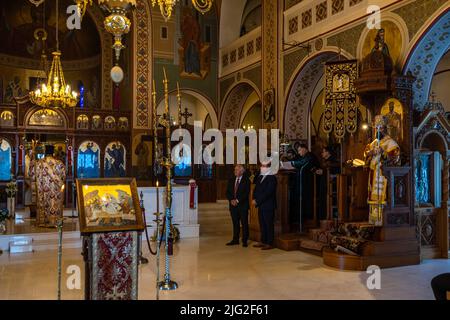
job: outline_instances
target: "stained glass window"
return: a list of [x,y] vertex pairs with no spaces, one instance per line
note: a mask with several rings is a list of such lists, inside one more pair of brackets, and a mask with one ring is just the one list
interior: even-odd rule
[[1,138],[0,139],[0,181],[9,181],[11,178],[11,164],[12,166],[11,157],[11,145],[5,140]]

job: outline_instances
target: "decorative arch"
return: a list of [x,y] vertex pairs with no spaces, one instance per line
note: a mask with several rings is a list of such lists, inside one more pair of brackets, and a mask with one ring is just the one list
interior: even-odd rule
[[[54,128],[57,129],[64,129],[68,128],[69,120],[69,119],[65,111],[61,109],[48,108],[34,107],[29,110],[26,114],[24,118],[24,126],[27,127],[45,127],[49,126]],[[36,117],[40,114],[38,113],[47,112],[54,113],[63,121],[59,124],[55,123],[51,124],[46,124],[44,123],[40,124],[33,121],[30,121],[34,118],[32,117]]]
[[240,23],[236,23],[236,18],[240,19],[242,17],[247,0],[237,0],[229,1],[231,0],[221,1],[220,16],[220,35],[219,39],[221,48],[229,44],[233,41],[239,38],[240,34]]
[[133,68],[133,83],[135,90],[133,90],[133,99],[134,103],[133,112],[133,128],[140,129],[151,129],[151,118],[150,114],[152,109],[151,89],[152,69],[152,41],[151,36],[152,20],[151,13],[148,1],[144,0],[137,0],[136,4],[136,8],[133,12],[133,45],[135,54]]
[[242,112],[242,109],[247,99],[252,92],[256,92],[261,101],[261,95],[259,91],[256,86],[249,81],[241,81],[231,88],[225,97],[221,110],[220,125],[220,129],[225,130],[228,128],[238,128],[239,126],[240,116]]
[[284,116],[284,132],[292,139],[308,140],[310,137],[309,121],[311,109],[315,99],[324,85],[321,80],[324,74],[324,64],[339,57],[338,52],[330,51],[324,51],[305,59],[299,66],[290,81],[290,85],[286,95],[286,102]]
[[[190,95],[195,98],[199,100],[205,107],[208,113],[208,114],[211,118],[213,128],[218,128],[219,126],[218,117],[214,107],[214,105],[210,98],[199,92],[195,90],[191,89],[180,88],[181,97],[182,95],[183,97],[183,93]],[[176,93],[178,91],[176,90],[173,90],[169,91],[169,96]],[[162,98],[157,101],[157,106],[160,106],[161,102],[165,99],[163,98]]]
[[[409,41],[409,37],[408,28],[404,20],[398,15],[392,12],[383,12],[381,26],[382,28],[384,23],[389,22],[393,23],[397,27],[399,32],[399,36],[401,36],[401,43],[399,43],[401,46],[400,51],[398,57],[391,57],[398,59],[393,63],[397,62],[401,64],[408,46]],[[356,58],[361,61],[365,58],[363,53],[365,44],[367,37],[370,32],[376,32],[376,29],[364,28],[359,39],[357,47],[357,54]],[[370,43],[371,47],[373,48],[374,43]],[[385,30],[388,32],[391,30]],[[392,43],[388,43],[389,46]]]
[[450,48],[450,7],[447,6],[437,17],[431,18],[422,31],[414,40],[410,50],[406,57],[405,63],[403,67],[403,74],[410,72],[417,79],[413,84],[413,93],[414,109],[422,111],[428,100],[432,79],[436,68],[441,58]]

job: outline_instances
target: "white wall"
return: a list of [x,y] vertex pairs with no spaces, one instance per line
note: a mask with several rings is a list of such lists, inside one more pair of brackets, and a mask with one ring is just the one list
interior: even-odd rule
[[219,39],[220,47],[221,48],[229,44],[240,37],[240,24],[243,12],[247,0],[223,0],[221,6],[220,29],[220,35]]
[[436,94],[436,99],[443,104],[444,107],[447,112],[450,112],[450,51],[448,51],[443,57],[437,67],[435,71],[435,75],[433,79],[432,84],[431,90]]

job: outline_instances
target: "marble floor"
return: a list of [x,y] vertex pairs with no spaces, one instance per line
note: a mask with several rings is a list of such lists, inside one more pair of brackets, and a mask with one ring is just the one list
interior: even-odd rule
[[[231,225],[227,210],[208,205],[200,207],[199,220],[202,229],[200,239],[185,239],[176,244],[175,253],[172,263],[172,278],[179,283],[179,290],[172,292],[161,292],[160,299],[236,299],[240,300],[251,299],[403,299],[411,300],[420,299],[434,299],[429,283],[434,276],[450,270],[450,260],[426,260],[421,265],[381,270],[381,290],[369,290],[365,284],[369,275],[364,272],[343,272],[324,266],[320,257],[300,252],[288,252],[277,250],[262,251],[251,246],[244,248],[240,246],[230,247],[224,245],[230,238]],[[6,251],[0,257],[0,299],[57,299],[57,251],[50,251],[9,255]],[[139,299],[155,299],[156,295],[155,282],[156,274],[154,257],[145,250],[145,254],[150,260],[150,264],[139,266]],[[79,248],[63,250],[63,271],[70,265],[78,265],[84,270]],[[69,290],[66,286],[68,275],[63,273],[62,299],[83,299],[83,279],[80,289]]]

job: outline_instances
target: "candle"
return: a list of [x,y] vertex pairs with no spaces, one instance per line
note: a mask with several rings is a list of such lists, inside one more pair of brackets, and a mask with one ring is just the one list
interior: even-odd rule
[[157,179],[156,186],[156,199],[157,207],[156,212],[158,216],[159,214],[159,182]]

